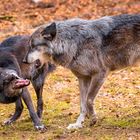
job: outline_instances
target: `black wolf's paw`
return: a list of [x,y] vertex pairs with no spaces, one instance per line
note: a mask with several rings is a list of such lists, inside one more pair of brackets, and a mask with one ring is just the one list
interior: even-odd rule
[[38,131],[42,132],[46,132],[47,129],[45,125],[38,125],[34,127],[36,128],[35,129]]
[[12,124],[13,121],[10,119],[7,120],[3,122],[4,125],[8,125]]

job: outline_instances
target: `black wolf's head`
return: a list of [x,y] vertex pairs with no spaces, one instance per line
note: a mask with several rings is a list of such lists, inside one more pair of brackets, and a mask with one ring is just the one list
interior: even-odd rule
[[29,80],[22,79],[22,78],[18,76],[16,71],[15,70],[7,69],[0,69],[0,94],[2,91],[6,97],[10,97],[17,96],[21,93],[23,87],[28,86],[30,82],[29,81]]
[[29,80],[24,80],[26,79],[21,78],[20,71],[20,69],[16,60],[11,54],[3,52],[0,52],[1,53],[0,56],[0,97],[2,93],[3,94],[7,97],[11,97],[20,95],[21,92],[23,87],[28,86],[30,82]]

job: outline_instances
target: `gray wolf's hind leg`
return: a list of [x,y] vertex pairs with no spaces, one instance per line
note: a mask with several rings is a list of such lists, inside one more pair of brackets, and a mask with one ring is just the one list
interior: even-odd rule
[[88,113],[90,120],[90,125],[94,125],[95,124],[97,120],[96,115],[94,108],[94,100],[97,94],[104,82],[105,78],[107,74],[107,72],[103,71],[99,73],[97,73],[91,77],[91,80],[90,85],[87,92],[86,97],[86,103],[88,111]]
[[96,96],[104,81],[106,74],[106,72],[99,72],[101,73],[97,73],[91,76],[92,77],[87,80],[87,79],[80,80],[79,78],[80,91],[81,99],[81,111],[80,115],[77,120],[76,123],[72,124],[71,124],[66,128],[69,129],[73,129],[82,128],[82,124],[84,121],[87,114],[91,120],[91,125],[94,125],[96,123],[97,117],[96,119],[96,114],[94,108],[93,103]]
[[16,106],[14,115],[12,117],[5,121],[4,122],[5,125],[8,125],[12,123],[18,119],[20,117],[23,110],[23,105],[20,97],[16,102],[15,104]]

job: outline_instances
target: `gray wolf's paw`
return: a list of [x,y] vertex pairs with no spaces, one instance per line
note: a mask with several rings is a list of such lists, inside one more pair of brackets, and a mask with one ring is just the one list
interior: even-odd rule
[[73,124],[69,124],[69,126],[67,128],[68,130],[73,129],[77,129],[82,128],[82,124],[74,123]]
[[94,126],[96,124],[97,120],[98,119],[95,118],[91,119],[90,124],[90,126]]

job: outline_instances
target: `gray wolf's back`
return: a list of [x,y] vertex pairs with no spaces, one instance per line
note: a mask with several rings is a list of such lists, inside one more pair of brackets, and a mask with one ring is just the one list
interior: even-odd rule
[[[75,53],[76,49],[81,47],[82,48],[85,41],[92,41],[93,47],[101,48],[101,52],[102,52],[107,64],[106,65],[112,70],[130,65],[133,65],[134,61],[139,57],[140,57],[140,15],[129,15],[125,14],[125,15],[112,16],[108,16],[95,20],[94,20],[72,19],[64,21],[57,22],[57,26],[58,38],[63,40],[64,43],[64,39],[69,40],[69,44],[78,44],[76,46]],[[73,46],[71,45],[71,48],[74,48],[74,45]],[[118,64],[115,63],[117,62]]]

